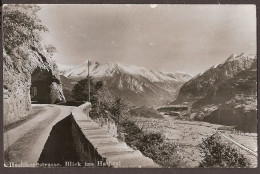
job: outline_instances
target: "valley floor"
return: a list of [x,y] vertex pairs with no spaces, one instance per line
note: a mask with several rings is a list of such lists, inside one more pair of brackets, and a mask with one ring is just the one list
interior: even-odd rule
[[[160,132],[164,134],[167,141],[177,144],[178,152],[182,158],[183,161],[185,161],[186,165],[185,167],[198,167],[199,163],[203,157],[201,153],[198,148],[198,145],[206,138],[210,136],[216,132],[218,127],[220,127],[223,125],[212,124],[204,122],[194,121],[190,121],[178,120],[175,118],[167,115],[163,115],[164,119],[146,118],[141,117],[135,118],[136,124],[145,131],[152,132]],[[235,131],[221,130],[221,133],[228,137],[239,144],[249,149],[257,154],[257,133],[242,133]],[[231,145],[239,150],[250,161],[251,165],[250,167],[257,167],[257,157],[227,139],[223,135],[223,142]]]

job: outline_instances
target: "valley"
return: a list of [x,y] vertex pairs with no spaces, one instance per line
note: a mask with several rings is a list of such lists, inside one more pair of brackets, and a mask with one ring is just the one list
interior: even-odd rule
[[[170,116],[162,114],[162,118],[148,118],[142,117],[134,118],[135,124],[139,127],[145,132],[160,132],[165,136],[167,141],[171,143],[176,144],[178,153],[184,163],[182,167],[198,167],[199,163],[203,158],[202,154],[199,149],[198,146],[203,140],[217,132],[220,132],[238,142],[244,146],[248,148],[257,153],[257,133],[244,133],[239,131],[219,130],[217,129],[223,126],[222,125],[207,123],[208,122],[194,121],[180,120],[175,117]],[[250,160],[251,164],[250,168],[251,167],[257,167],[257,157],[248,152],[229,141],[228,141],[223,137],[222,141],[229,144],[233,147],[237,149]]]
[[256,5],[243,4],[239,5],[204,5],[142,4],[86,4],[7,4],[3,4],[3,43],[3,150],[5,167],[72,167],[155,168],[258,168],[258,114],[257,107],[258,91],[256,31]]
[[[227,144],[236,149],[250,161],[250,167],[257,167],[257,136],[256,132],[257,128],[256,99],[256,59],[255,55],[243,54],[237,55],[233,54],[222,63],[214,66],[193,78],[186,74],[156,72],[139,67],[117,63],[100,64],[96,62],[91,62],[90,69],[90,73],[96,81],[103,81],[110,93],[114,96],[121,97],[127,106],[128,111],[124,117],[136,125],[144,134],[157,133],[162,135],[167,143],[173,144],[177,149],[177,153],[181,160],[180,167],[198,167],[203,158],[203,154],[199,149],[199,145],[207,138],[214,134],[219,134],[222,143]],[[80,65],[67,67],[59,66],[65,97],[72,99],[70,92],[77,81],[87,76],[86,72],[86,62]]]

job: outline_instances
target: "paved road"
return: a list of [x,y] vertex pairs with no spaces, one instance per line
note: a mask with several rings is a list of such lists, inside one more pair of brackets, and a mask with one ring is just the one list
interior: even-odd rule
[[116,162],[121,164],[112,164],[121,167],[159,167],[159,165],[155,164],[152,159],[150,159],[142,155],[140,151],[134,150],[126,145],[127,144],[123,142],[119,142],[116,138],[109,134],[106,129],[102,128],[96,123],[88,117],[86,115],[82,110],[88,105],[83,105],[79,107],[75,107],[54,105],[40,105],[44,107],[45,112],[42,112],[38,115],[24,123],[4,133],[4,140],[5,158],[7,166],[10,166],[10,162],[20,165],[19,164],[23,163],[23,167],[33,167],[36,165],[39,158],[53,126],[58,122],[69,115],[72,112],[78,124],[82,129],[90,142],[94,145],[99,154],[107,158],[108,162]]
[[227,136],[222,133],[219,134],[228,140],[236,145],[240,148],[248,152],[252,155],[256,157],[257,157],[257,152],[255,152],[247,147],[238,142]]
[[[47,140],[53,126],[58,122],[70,114],[73,107],[68,106],[52,105],[48,104],[46,105],[40,105],[44,107],[45,111],[41,113],[33,118],[18,126],[5,132],[4,133],[4,143],[5,159],[10,162],[14,162],[17,163],[21,161],[25,162],[29,164],[33,164],[37,163],[45,143]],[[38,105],[33,105],[36,106]]]

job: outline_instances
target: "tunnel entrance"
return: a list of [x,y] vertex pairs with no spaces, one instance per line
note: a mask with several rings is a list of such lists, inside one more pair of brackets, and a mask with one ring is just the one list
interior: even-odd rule
[[51,88],[50,88],[52,81],[52,75],[50,71],[39,69],[41,68],[36,68],[32,74],[31,81],[30,94],[32,103],[40,103],[42,104],[51,102],[51,96],[50,98]]

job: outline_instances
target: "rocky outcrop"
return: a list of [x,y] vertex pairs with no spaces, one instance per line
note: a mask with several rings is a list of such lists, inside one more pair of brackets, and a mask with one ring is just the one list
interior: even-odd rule
[[57,66],[53,60],[42,52],[39,51],[35,48],[29,48],[21,47],[15,51],[11,54],[7,54],[3,50],[3,86],[4,108],[4,125],[6,125],[18,121],[24,117],[28,116],[31,110],[31,95],[37,102],[42,103],[46,103],[65,102],[65,98],[63,94],[62,87]]
[[240,130],[247,132],[257,132],[257,97],[255,96],[238,95],[224,103],[217,105],[207,105],[198,110],[197,109],[193,110],[194,118],[195,120],[204,121],[212,123],[224,125],[233,126],[237,129]]

